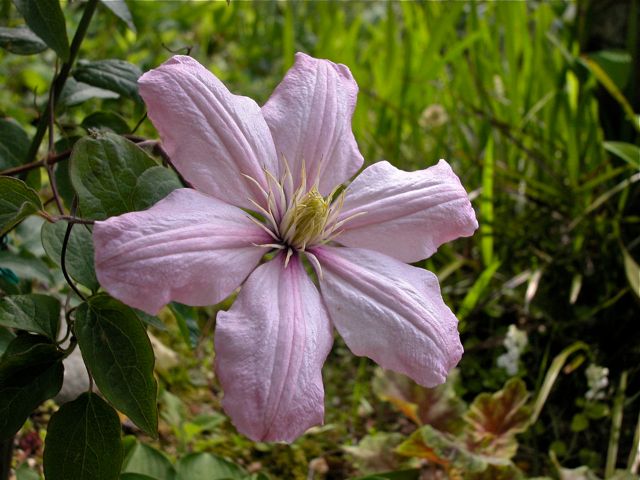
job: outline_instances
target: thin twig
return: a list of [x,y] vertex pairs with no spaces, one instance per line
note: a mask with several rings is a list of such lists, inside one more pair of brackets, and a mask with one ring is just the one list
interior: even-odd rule
[[152,140],[146,140],[144,141],[137,142],[137,145],[142,148],[150,148],[152,153],[160,157],[165,165],[168,165],[177,175],[182,183],[189,188],[193,188],[193,185],[185,179],[179,171],[172,162],[168,154],[164,149],[160,141]]
[[48,162],[48,160],[54,153],[54,138],[55,110],[54,106],[55,98],[55,93],[52,88],[49,93],[49,124],[48,128],[49,134],[49,139],[47,160],[45,160],[45,163],[49,181],[54,199],[57,207],[60,214],[64,214],[64,208],[58,190],[53,165]]
[[86,225],[91,225],[95,224],[95,220],[85,219],[73,216],[74,215],[51,215],[44,211],[40,211],[39,213],[43,218],[51,223],[55,223],[59,221],[66,221],[70,223]]
[[[67,282],[77,295],[84,301],[86,301],[86,297],[81,293],[72,280],[69,275],[66,269],[66,252],[71,232],[75,222],[69,222],[66,230],[62,245],[61,258],[61,268],[64,276]],[[74,216],[77,208],[77,195],[73,200],[71,210],[71,215]]]
[[131,132],[131,134],[135,134],[135,133],[142,124],[147,117],[147,112],[144,113],[144,114],[137,123]]
[[49,158],[32,162],[0,171],[0,175],[5,176],[14,175],[29,171],[36,168],[45,167],[48,162],[49,166],[57,163],[68,158],[71,154],[71,150],[68,150],[59,154],[48,157]]
[[92,17],[100,0],[89,0],[86,4],[83,14],[71,44],[69,58],[62,66],[60,72],[54,79],[52,85],[53,100],[50,105],[48,101],[44,112],[41,116],[33,139],[27,155],[27,163],[34,162],[45,134],[49,126],[50,111],[55,108],[58,99],[69,76],[83,40],[85,36]]

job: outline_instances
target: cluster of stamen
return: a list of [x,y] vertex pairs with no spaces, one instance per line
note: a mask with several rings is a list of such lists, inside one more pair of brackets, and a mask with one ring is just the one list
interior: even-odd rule
[[276,179],[272,173],[265,169],[268,186],[267,191],[253,177],[244,176],[257,186],[266,199],[266,207],[251,199],[250,201],[264,218],[264,223],[255,218],[251,219],[270,235],[274,242],[260,245],[265,248],[287,250],[286,263],[294,252],[306,252],[309,259],[315,263],[315,257],[305,250],[310,247],[330,242],[340,234],[342,227],[351,217],[338,221],[338,216],[344,200],[344,191],[337,194],[340,186],[336,187],[326,198],[319,193],[317,180],[309,189],[304,162],[302,167],[300,184],[293,193],[293,177],[285,158],[284,163],[285,171],[281,179]]

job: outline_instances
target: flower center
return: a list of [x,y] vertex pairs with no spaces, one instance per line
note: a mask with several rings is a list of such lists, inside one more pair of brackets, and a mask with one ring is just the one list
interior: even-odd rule
[[312,244],[321,239],[326,227],[330,211],[330,201],[324,199],[315,186],[304,195],[295,199],[282,220],[280,229],[283,241],[294,248],[303,250],[308,244]]

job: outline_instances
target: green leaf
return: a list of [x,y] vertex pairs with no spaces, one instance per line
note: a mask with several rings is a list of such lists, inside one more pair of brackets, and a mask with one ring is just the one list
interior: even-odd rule
[[456,380],[456,375],[450,374],[446,383],[434,388],[427,388],[419,385],[404,375],[377,367],[372,385],[374,391],[379,398],[390,403],[418,425],[428,424],[443,432],[456,433],[460,432],[464,424],[462,417],[465,407],[461,399],[457,397],[454,388]]
[[427,424],[415,432],[404,442],[396,449],[396,453],[407,456],[421,458],[438,464],[451,465],[455,467],[461,468],[467,473],[481,472],[487,468],[489,464],[487,460],[481,456],[469,451],[465,446],[464,441],[452,435],[440,432]]
[[633,293],[640,299],[640,267],[638,264],[628,251],[627,249],[622,246],[621,247],[623,255],[625,271],[629,284]]
[[[67,271],[71,277],[91,290],[95,291],[99,288],[99,284],[96,278],[94,263],[94,251],[92,237],[91,233],[85,225],[73,225],[67,246],[65,264]],[[54,223],[45,222],[42,227],[41,234],[42,244],[49,258],[57,265],[61,266],[61,258],[62,246],[68,223],[65,220]]]
[[51,48],[55,51],[62,60],[66,62],[69,58],[70,52],[64,16],[60,6],[59,0],[13,0],[15,5],[22,15],[30,29]]
[[133,99],[137,101],[141,101],[138,91],[137,80],[142,75],[142,71],[137,66],[125,61],[117,59],[107,59],[95,61],[80,60],[74,74],[75,79],[90,85],[115,92],[122,95]]
[[183,187],[176,174],[170,169],[159,166],[155,166],[146,170],[140,177],[136,186],[132,194],[132,201],[138,210],[147,209],[159,200],[165,197],[174,190]]
[[0,358],[4,353],[8,346],[15,337],[15,335],[9,330],[0,326]]
[[153,327],[162,331],[166,331],[168,329],[157,316],[154,316],[140,310],[134,308],[133,310],[141,321],[145,324],[149,326],[153,326]]
[[25,161],[30,144],[29,137],[22,127],[15,121],[7,119],[0,119],[0,169],[5,169],[22,165]]
[[606,150],[624,160],[636,168],[640,168],[640,147],[630,143],[614,141],[605,141],[603,144]]
[[94,98],[101,99],[112,99],[119,98],[118,94],[112,91],[100,88],[74,80],[73,78],[69,78],[65,83],[58,102],[59,107],[68,107],[77,105]]
[[533,412],[531,416],[530,423],[533,424],[537,421],[544,405],[562,368],[572,354],[580,350],[589,350],[589,346],[579,340],[564,349],[554,358],[546,374],[542,385],[535,400],[533,408]]
[[197,346],[200,335],[200,329],[197,321],[198,315],[197,310],[193,307],[181,304],[177,302],[171,302],[169,306],[175,318],[182,336],[189,347],[193,349]]
[[[163,198],[167,193],[167,184],[156,172],[143,176],[144,171],[158,166],[144,151],[128,140],[111,133],[103,133],[94,138],[87,136],[76,143],[71,156],[71,179],[79,197],[79,206],[83,217],[102,220],[108,217],[145,208]],[[153,180],[161,180],[154,188]]]
[[[468,314],[472,312],[484,294],[491,280],[502,263],[496,259],[484,270],[466,294],[457,313],[458,320],[463,320]],[[463,325],[461,325],[459,329],[463,330]]]
[[4,235],[29,215],[35,213],[43,208],[40,200],[36,192],[19,179],[10,177],[0,176],[0,236]]
[[42,334],[55,341],[59,325],[60,311],[61,306],[58,300],[50,296],[39,294],[20,295],[6,296],[0,299],[0,324],[5,326]]
[[55,396],[59,391],[62,385],[63,379],[62,355],[53,344],[45,343],[44,337],[29,335],[20,335],[11,341],[0,360],[0,439],[7,438],[15,434],[20,428],[33,410],[42,402]]
[[351,462],[358,472],[365,474],[394,470],[400,467],[402,458],[393,450],[405,439],[405,436],[399,433],[378,432],[370,435],[365,435],[360,441],[357,446],[342,446],[343,450],[351,457]]
[[93,129],[104,130],[106,129],[118,134],[125,134],[130,133],[131,129],[124,118],[114,112],[98,111],[91,114],[84,118],[81,124],[81,126],[87,130]]
[[493,394],[481,393],[476,397],[465,415],[465,419],[468,424],[467,433],[470,440],[476,451],[495,457],[509,459],[515,455],[518,447],[515,435],[524,431],[528,428],[532,410],[525,404],[530,396],[522,379],[512,378],[506,384],[503,389]]
[[20,279],[28,279],[37,281],[48,285],[53,282],[48,266],[40,259],[25,251],[20,255],[14,253],[10,251],[0,251],[0,265],[6,269],[10,270]]
[[135,33],[137,33],[136,27],[133,21],[132,15],[125,1],[123,0],[101,0],[101,3],[110,10],[127,25],[129,29]]
[[44,452],[44,472],[47,480],[116,480],[119,476],[123,455],[120,421],[116,412],[107,403],[94,393],[84,393],[75,400],[65,404],[52,416],[48,426]]
[[175,476],[175,469],[167,457],[161,452],[147,445],[136,442],[127,455],[123,464],[122,472],[124,473],[145,475],[158,480],[173,480]]
[[30,468],[26,462],[16,469],[16,480],[40,480],[40,475],[35,471]]
[[116,300],[104,294],[100,294],[90,298],[76,309],[75,332],[83,357],[103,395],[119,410],[126,414],[131,420],[149,435],[156,436],[158,418],[156,401],[157,385],[153,375],[154,357],[152,347],[143,325],[134,311]]
[[217,456],[207,453],[194,453],[181,458],[176,465],[176,469],[177,473],[176,480],[241,480],[245,478],[247,474],[242,468]]
[[0,27],[0,47],[5,49],[11,53],[21,55],[30,55],[40,53],[48,48],[46,44],[34,33],[29,28],[25,27],[10,28],[6,27]]
[[609,76],[620,90],[624,90],[628,83],[632,67],[632,57],[630,53],[623,50],[604,50],[593,53],[589,53],[589,57],[596,62]]

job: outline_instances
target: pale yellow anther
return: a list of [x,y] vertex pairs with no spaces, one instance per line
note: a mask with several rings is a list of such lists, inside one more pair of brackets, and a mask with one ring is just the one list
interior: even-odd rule
[[295,206],[294,214],[295,230],[291,243],[296,246],[303,246],[322,234],[325,227],[329,211],[329,202],[325,200],[314,186]]

